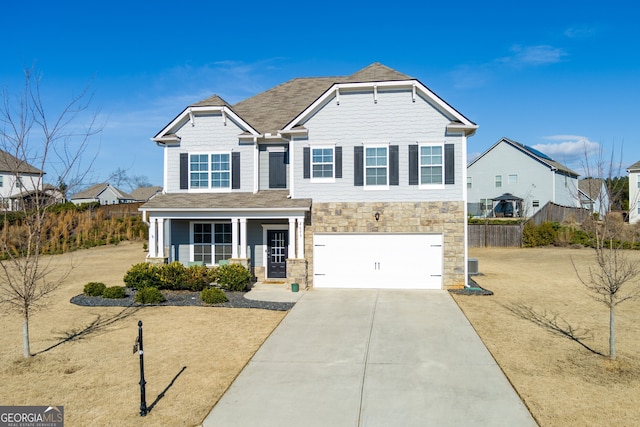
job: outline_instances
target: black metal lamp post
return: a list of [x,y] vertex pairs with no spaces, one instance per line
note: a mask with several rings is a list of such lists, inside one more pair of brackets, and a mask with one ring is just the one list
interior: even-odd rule
[[142,321],[138,321],[138,337],[134,346],[134,354],[137,350],[139,354],[140,366],[140,387],[141,397],[140,412],[140,416],[146,416],[147,412],[148,412],[146,403],[145,388],[146,382],[144,376],[144,363],[143,342],[143,338]]

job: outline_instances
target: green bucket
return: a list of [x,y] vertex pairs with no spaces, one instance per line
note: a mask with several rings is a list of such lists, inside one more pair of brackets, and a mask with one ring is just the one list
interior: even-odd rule
[[291,291],[294,292],[298,292],[299,290],[299,284],[297,283],[292,283],[291,286]]

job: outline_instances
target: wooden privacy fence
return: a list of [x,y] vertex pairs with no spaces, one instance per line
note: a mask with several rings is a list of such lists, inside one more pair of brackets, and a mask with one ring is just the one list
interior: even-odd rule
[[521,247],[522,245],[522,232],[524,224],[468,224],[468,247]]
[[562,223],[566,222],[575,223],[581,223],[588,218],[591,214],[589,210],[583,208],[562,206],[551,202],[550,201],[531,217],[530,221],[534,222],[536,226],[538,226],[545,222],[555,222]]

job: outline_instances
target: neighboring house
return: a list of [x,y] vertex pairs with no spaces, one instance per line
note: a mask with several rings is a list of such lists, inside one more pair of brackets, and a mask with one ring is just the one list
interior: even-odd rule
[[98,202],[103,205],[126,203],[130,203],[134,200],[131,195],[107,183],[101,183],[92,186],[85,190],[75,194],[71,199],[72,202],[77,205],[85,203],[91,203]]
[[376,62],[350,76],[293,79],[232,106],[216,95],[187,107],[152,139],[164,149],[164,191],[139,208],[149,225],[149,261],[156,262],[175,261],[215,265],[226,259],[249,267],[257,279],[319,287],[380,288],[456,288],[466,284],[466,142],[477,126],[415,79]]
[[157,194],[162,192],[163,188],[160,186],[150,186],[148,187],[139,187],[132,191],[130,195],[134,202],[145,202],[149,200]]
[[609,192],[606,185],[606,181],[601,178],[585,178],[579,181],[579,194],[581,207],[586,209],[602,218],[610,211],[610,201]]
[[25,195],[32,194],[42,189],[44,172],[41,170],[29,164],[0,149],[0,193],[1,209],[16,211],[23,208],[23,198]]
[[629,190],[629,223],[636,224],[640,219],[640,161],[630,166],[627,170],[629,177],[628,184]]
[[541,152],[518,142],[503,137],[468,165],[466,182],[469,214],[475,216],[495,216],[495,200],[507,192],[520,199],[520,210],[513,206],[513,216],[529,217],[533,215],[548,202],[571,207],[579,207],[578,186],[578,174]]

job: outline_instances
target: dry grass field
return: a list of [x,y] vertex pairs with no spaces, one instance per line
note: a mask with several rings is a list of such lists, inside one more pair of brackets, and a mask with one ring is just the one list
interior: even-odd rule
[[[600,353],[608,354],[608,309],[591,298],[577,278],[571,263],[572,257],[581,269],[592,262],[593,250],[552,248],[516,249],[470,249],[470,256],[478,258],[480,270],[483,274],[475,279],[480,285],[495,292],[493,296],[454,296],[456,300],[540,425],[545,427],[556,426],[634,426],[640,423],[640,300],[631,300],[620,305],[617,311],[617,361],[612,361],[593,353],[571,340],[555,335],[512,313],[508,307],[527,305],[538,311],[556,312],[572,326],[590,330],[593,338],[583,341],[587,346]],[[640,258],[640,252],[631,252],[630,256]]]
[[[31,351],[37,355],[25,361],[21,354],[21,317],[0,310],[0,405],[64,405],[66,426],[192,426],[200,423],[254,353],[287,313],[266,310],[200,307],[148,307],[137,309],[75,306],[68,301],[80,292],[88,281],[102,281],[108,286],[121,285],[124,274],[131,265],[144,260],[143,244],[126,242],[116,246],[96,248],[53,257],[53,262],[61,272],[72,260],[75,267],[63,286],[51,297],[48,307],[31,318]],[[137,321],[143,320],[147,406],[151,406],[164,390],[169,387],[145,418],[140,417],[139,356],[132,351],[138,332]],[[79,337],[51,348],[65,337],[76,332]]]
[[[194,426],[200,423],[240,371],[286,313],[262,310],[200,307],[149,307],[138,309],[75,306],[68,301],[90,281],[102,281],[109,286],[121,285],[124,273],[132,264],[143,261],[145,256],[140,243],[123,243],[118,246],[96,248],[51,258],[61,270],[72,260],[75,267],[65,284],[51,297],[49,306],[33,316],[31,324],[32,352],[38,354],[26,361],[21,357],[21,321],[18,315],[0,313],[0,405],[64,405],[66,426],[180,426]],[[640,415],[640,301],[633,300],[620,306],[618,312],[618,361],[612,362],[587,350],[575,342],[552,334],[511,312],[508,307],[523,305],[558,313],[572,325],[590,330],[593,337],[584,343],[598,352],[607,353],[608,314],[606,308],[590,298],[576,278],[570,258],[583,268],[591,261],[592,251],[587,249],[540,248],[536,249],[473,249],[469,255],[479,259],[482,276],[476,277],[477,283],[495,292],[493,296],[455,296],[456,300],[541,426],[637,426]],[[144,418],[139,417],[139,358],[131,352],[137,333],[137,320],[144,321],[145,365],[148,405],[153,405],[151,412]],[[77,338],[63,343],[62,338],[77,333]],[[640,258],[640,251],[631,255]]]

